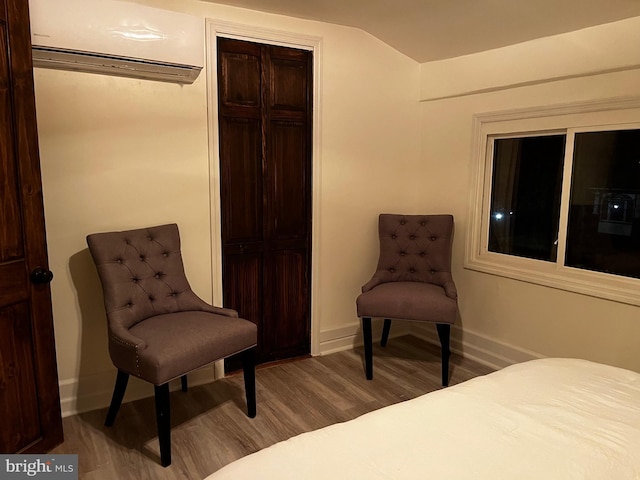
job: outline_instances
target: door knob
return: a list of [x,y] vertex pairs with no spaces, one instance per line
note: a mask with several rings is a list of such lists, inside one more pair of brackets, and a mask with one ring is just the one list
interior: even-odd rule
[[31,282],[35,284],[45,284],[51,282],[53,278],[53,273],[49,270],[39,267],[37,267],[31,272],[30,277]]

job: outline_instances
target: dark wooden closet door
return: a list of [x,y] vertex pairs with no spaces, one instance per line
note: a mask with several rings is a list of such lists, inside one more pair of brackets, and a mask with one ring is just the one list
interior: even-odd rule
[[48,271],[41,183],[39,163],[29,27],[28,2],[24,0],[0,0],[0,420],[0,453],[38,453],[47,451],[62,442],[62,430],[49,282],[51,278]]
[[220,38],[218,42],[219,118],[224,305],[238,310],[240,315],[256,323],[259,329],[258,361],[262,363],[310,353],[311,168],[312,55],[307,51]]

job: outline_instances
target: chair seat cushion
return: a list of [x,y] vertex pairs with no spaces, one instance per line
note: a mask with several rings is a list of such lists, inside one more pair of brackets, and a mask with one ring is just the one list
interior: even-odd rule
[[420,282],[390,282],[383,283],[360,295],[357,299],[357,312],[359,317],[372,317],[411,320],[453,324],[456,319],[458,309],[456,300],[446,296],[444,288],[437,285]]
[[140,377],[154,384],[159,385],[216,361],[255,346],[257,341],[257,326],[250,321],[235,317],[230,317],[199,311],[187,311],[154,316],[140,322],[130,329],[131,333],[146,342],[147,348],[140,351],[138,360]]

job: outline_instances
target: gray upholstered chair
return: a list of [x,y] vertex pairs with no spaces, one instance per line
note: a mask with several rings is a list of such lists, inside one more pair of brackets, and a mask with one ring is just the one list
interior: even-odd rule
[[379,222],[380,255],[376,271],[370,281],[362,287],[362,292],[357,299],[357,314],[362,320],[364,341],[366,376],[370,381],[373,377],[372,318],[384,318],[381,346],[386,347],[392,319],[435,323],[442,348],[442,384],[447,387],[449,378],[450,328],[457,318],[457,291],[451,275],[451,250],[454,218],[450,215],[412,215],[380,214]]
[[187,390],[186,374],[220,359],[242,352],[248,417],[256,416],[254,351],[257,341],[257,327],[252,322],[239,318],[236,311],[207,304],[192,291],[185,275],[180,248],[180,239],[177,225],[171,224],[127,231],[91,234],[86,238],[102,284],[108,324],[109,353],[118,373],[111,403],[105,423],[108,427],[113,424],[125,392],[129,376],[133,375],[154,384],[156,415],[162,466],[168,466],[171,462],[169,382],[181,377],[183,391]]

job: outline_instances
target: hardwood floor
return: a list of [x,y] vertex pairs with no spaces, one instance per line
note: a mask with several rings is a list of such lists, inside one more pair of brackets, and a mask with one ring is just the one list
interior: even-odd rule
[[[63,422],[65,441],[51,453],[78,453],[80,479],[122,480],[131,479],[200,479],[236,459],[298,434],[354,418],[363,414],[440,388],[440,349],[412,336],[391,338],[387,347],[374,346],[374,381],[365,381],[362,348],[260,368],[256,375],[258,415],[253,419],[247,418],[242,375],[233,375],[209,384],[190,388],[187,393],[176,391],[171,393],[172,435],[172,465],[167,468],[160,467],[153,398],[123,404],[113,427],[103,427],[106,408],[65,418]],[[451,358],[451,385],[488,373],[490,368],[454,354]]]

